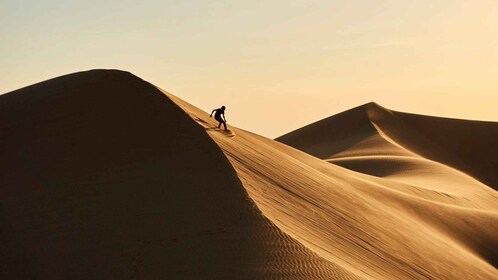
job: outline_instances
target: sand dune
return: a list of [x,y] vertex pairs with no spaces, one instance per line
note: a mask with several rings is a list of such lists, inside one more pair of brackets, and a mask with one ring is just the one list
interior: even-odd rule
[[[356,160],[360,157],[373,156],[406,156],[419,159],[425,159],[444,164],[466,173],[494,189],[498,189],[498,148],[493,144],[498,137],[498,123],[490,122],[451,119],[410,114],[392,111],[373,103],[369,103],[317,122],[275,139],[323,159],[335,162],[340,165],[347,164],[345,158],[350,157]],[[369,168],[357,171],[369,173]],[[404,160],[394,157],[390,160]]]
[[492,150],[478,166],[472,163],[480,157],[469,154],[492,140],[473,141],[465,152],[455,153],[461,133],[459,124],[451,126],[452,143],[445,146],[430,118],[417,119],[370,104],[343,113],[273,140],[233,127],[236,137],[230,137],[214,128],[215,122],[208,114],[172,95],[126,72],[97,70],[64,76],[0,96],[0,145],[1,149],[0,214],[0,279],[314,279],[498,279],[498,193],[490,187],[496,165]]
[[180,279],[191,278],[224,279],[307,278],[333,278],[337,270],[334,265],[324,260],[279,230],[255,207],[223,153],[198,125],[153,86],[128,73],[115,71],[91,71],[61,77],[0,96],[1,118],[2,175],[0,197],[2,208],[0,237],[2,248],[0,255],[0,279]]
[[[497,277],[496,266],[498,237],[495,233],[498,228],[498,196],[495,191],[469,176],[438,163],[430,162],[438,170],[432,171],[432,166],[418,174],[422,179],[432,172],[438,180],[424,179],[432,184],[419,186],[405,182],[414,179],[407,176],[397,180],[378,178],[344,169],[269,139],[233,127],[238,137],[230,139],[217,131],[208,130],[209,134],[223,150],[234,167],[251,197],[266,216],[285,232],[324,258],[365,279],[382,279],[437,278],[441,279],[472,278],[492,279]],[[343,148],[354,146],[355,142],[348,143],[345,139],[361,140],[375,133],[375,127],[361,123],[363,116],[349,115],[360,129],[357,136],[351,122],[346,125],[351,131],[333,130],[344,139],[338,145]],[[327,145],[323,138],[335,136],[331,133],[320,129],[310,132],[313,136],[297,130],[301,139],[319,139],[320,143],[311,147],[307,152],[316,152],[323,156],[339,149],[334,145]],[[208,128],[214,125],[202,111],[170,95],[168,95],[201,125]],[[454,190],[458,195],[442,191],[452,189],[451,185],[444,185],[443,178],[438,177],[438,172],[460,187],[462,178],[468,181],[470,190]],[[410,151],[396,150],[399,146],[386,140],[380,144],[382,150],[390,149],[390,154],[415,155]]]

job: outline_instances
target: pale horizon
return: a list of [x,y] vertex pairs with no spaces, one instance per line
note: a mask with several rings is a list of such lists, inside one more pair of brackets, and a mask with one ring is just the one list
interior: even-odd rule
[[498,4],[494,1],[420,1],[413,3],[394,1],[355,1],[242,1],[237,3],[205,1],[148,1],[140,3],[133,1],[112,1],[105,3],[90,0],[83,3],[50,0],[39,3],[4,1],[0,4],[0,32],[1,38],[0,95],[44,80],[75,72],[100,68],[126,70],[207,111],[226,105],[228,123],[265,136],[273,138],[318,120],[372,101],[392,110],[452,118],[498,121],[498,82]]

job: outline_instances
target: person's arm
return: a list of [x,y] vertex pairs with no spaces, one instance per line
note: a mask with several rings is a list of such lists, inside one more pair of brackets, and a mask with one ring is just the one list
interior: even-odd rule
[[223,114],[223,118],[226,124],[227,120],[226,122],[226,117],[224,113]]
[[217,110],[215,109],[211,112],[210,117],[212,117],[212,114]]

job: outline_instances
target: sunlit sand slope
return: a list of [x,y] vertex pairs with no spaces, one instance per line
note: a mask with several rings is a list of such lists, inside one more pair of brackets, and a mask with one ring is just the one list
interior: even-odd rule
[[[373,103],[369,103],[322,120],[289,133],[276,139],[308,153],[353,170],[381,177],[399,175],[400,171],[405,178],[409,171],[422,171],[426,170],[433,175],[437,173],[441,174],[447,172],[454,173],[458,170],[467,174],[494,189],[498,189],[498,147],[495,143],[498,138],[498,123],[494,122],[472,121],[451,119],[418,115],[391,111]],[[465,178],[458,176],[458,181],[468,183]],[[447,177],[443,174],[442,179],[446,181]],[[415,172],[419,178],[420,172]]]
[[[485,175],[453,168],[467,159],[429,138],[430,132],[410,128],[407,122],[391,117],[395,114],[376,105],[343,114],[343,128],[309,130],[316,134],[297,132],[295,139],[307,153],[270,139],[231,126],[235,136],[222,133],[208,114],[126,72],[97,70],[64,76],[0,96],[0,279],[406,279],[498,279],[498,195],[484,183]],[[403,124],[403,133],[397,128]]]
[[126,72],[98,70],[67,75],[0,96],[0,279],[311,279],[356,278],[352,274],[328,261],[289,236],[263,215],[254,204],[228,160],[204,130],[152,85]]
[[[497,143],[498,135],[498,122],[493,122],[475,121],[441,118],[396,112],[392,111],[393,115],[399,118],[407,126],[417,130],[430,141],[438,145],[446,153],[437,153],[429,158],[442,162],[466,172],[498,191],[498,147]],[[454,161],[445,154],[454,155],[458,160]]]
[[[420,157],[413,151],[404,148],[381,132],[371,123],[369,115],[359,115],[354,112],[347,112],[340,116],[344,129],[325,130],[329,124],[316,124],[313,130],[304,129],[296,131],[293,144],[308,154],[280,143],[231,126],[236,136],[230,137],[215,128],[216,124],[206,113],[171,95],[166,93],[173,100],[206,130],[221,148],[235,169],[242,183],[262,213],[287,234],[326,260],[364,279],[497,279],[498,240],[498,196],[495,191],[464,173],[439,163]],[[380,164],[386,160],[390,161],[383,171],[365,159],[358,169],[377,176],[347,170],[322,159],[334,161],[336,154],[338,158],[365,156],[375,157],[375,161]],[[417,139],[424,140],[420,134],[412,133],[414,145]],[[405,168],[398,168],[396,161],[405,162]]]

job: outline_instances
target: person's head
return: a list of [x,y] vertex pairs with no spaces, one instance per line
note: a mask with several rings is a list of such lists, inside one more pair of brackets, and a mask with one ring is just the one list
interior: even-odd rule
[[222,106],[221,109],[224,110],[225,110],[225,106]]

